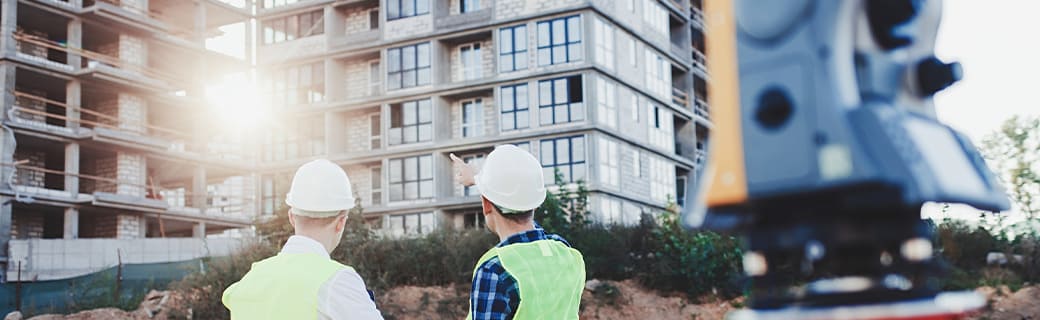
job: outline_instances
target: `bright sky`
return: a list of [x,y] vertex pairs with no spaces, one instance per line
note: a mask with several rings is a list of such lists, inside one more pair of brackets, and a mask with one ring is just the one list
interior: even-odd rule
[[1040,19],[1035,18],[1040,9],[1040,0],[945,0],[944,13],[936,50],[939,57],[944,60],[961,62],[966,75],[962,81],[936,96],[936,107],[941,120],[964,132],[977,142],[987,134],[997,129],[1006,118],[1016,114],[1040,114],[1040,100],[1037,95],[1040,91],[1040,43],[1037,39],[1036,31],[1040,31]]

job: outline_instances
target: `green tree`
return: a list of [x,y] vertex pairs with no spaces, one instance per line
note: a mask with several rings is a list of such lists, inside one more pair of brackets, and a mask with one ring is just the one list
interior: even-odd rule
[[[1030,116],[1014,116],[1004,122],[1000,129],[990,134],[983,140],[980,150],[983,156],[999,178],[1004,184],[1013,203],[1013,209],[1025,216],[1028,220],[1027,226],[1035,223],[1040,216],[1040,117]],[[1020,230],[1033,233],[1036,231]]]
[[543,229],[550,233],[563,234],[569,234],[575,230],[586,227],[589,223],[588,190],[584,181],[580,180],[572,183],[565,181],[561,172],[558,169],[555,173],[555,192],[548,192],[545,202],[535,211],[535,219]]

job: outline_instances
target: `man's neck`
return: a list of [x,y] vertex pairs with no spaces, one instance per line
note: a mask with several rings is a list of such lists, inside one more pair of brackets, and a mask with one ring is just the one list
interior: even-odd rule
[[327,239],[328,237],[318,234],[314,232],[309,232],[298,230],[295,233],[295,235],[306,237],[316,241],[321,244],[326,251],[331,254],[334,248],[331,242]]
[[520,233],[528,231],[535,230],[533,220],[529,220],[525,222],[521,223],[515,223],[507,219],[503,218],[500,221],[500,225],[497,229],[496,232],[500,238],[500,241],[504,241],[511,236]]

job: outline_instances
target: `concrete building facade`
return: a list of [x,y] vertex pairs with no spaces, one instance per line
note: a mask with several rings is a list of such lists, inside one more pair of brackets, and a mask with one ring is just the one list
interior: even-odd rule
[[260,137],[260,213],[267,216],[286,209],[283,203],[293,169],[312,158],[328,158],[343,166],[353,182],[369,223],[391,235],[417,234],[438,228],[480,228],[478,192],[457,185],[448,155],[454,153],[471,161],[479,161],[498,144],[515,144],[528,149],[542,163],[548,183],[558,169],[566,182],[587,181],[594,218],[605,223],[637,223],[641,213],[658,212],[669,200],[682,199],[687,179],[696,179],[703,162],[710,122],[705,101],[707,72],[704,66],[703,23],[700,1],[674,0],[266,0],[258,3],[257,62],[262,87],[280,124]]
[[[252,2],[239,7],[215,0],[1,0],[0,7],[0,86],[2,99],[0,157],[0,265],[5,266],[4,281],[40,280],[73,276],[112,266],[113,256],[125,263],[177,261],[207,255],[203,237],[250,225],[256,210],[255,185],[250,166],[241,162],[247,154],[214,153],[210,146],[223,133],[211,131],[195,117],[204,111],[202,80],[229,72],[248,70],[248,62],[205,49],[205,40],[220,32],[219,27],[251,20]],[[251,34],[240,40],[248,44]]]

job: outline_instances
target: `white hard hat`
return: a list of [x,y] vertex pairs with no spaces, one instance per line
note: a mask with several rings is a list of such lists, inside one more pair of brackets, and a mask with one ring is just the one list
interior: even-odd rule
[[290,189],[286,196],[286,204],[295,209],[294,214],[309,216],[321,215],[326,216],[338,214],[342,210],[352,209],[355,205],[351,184],[347,175],[341,167],[325,159],[318,159],[302,165],[296,172],[292,181]]
[[532,210],[540,206],[546,197],[546,192],[541,164],[528,152],[513,145],[501,145],[491,152],[484,161],[479,174],[475,176],[475,183],[482,195],[496,205],[506,209],[524,212]]

